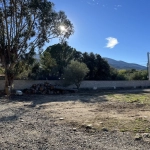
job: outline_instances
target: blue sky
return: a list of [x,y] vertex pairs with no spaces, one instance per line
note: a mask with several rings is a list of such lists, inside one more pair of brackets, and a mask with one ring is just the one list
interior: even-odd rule
[[[54,8],[56,11],[63,10],[71,21],[74,25],[75,33],[70,37],[68,41],[69,45],[79,51],[84,52],[91,52],[99,54],[103,57],[106,57],[118,60],[121,60],[132,63],[137,63],[143,65],[147,65],[147,52],[150,52],[150,0],[50,0],[55,4]],[[56,39],[51,41],[50,45],[54,44],[58,42]]]

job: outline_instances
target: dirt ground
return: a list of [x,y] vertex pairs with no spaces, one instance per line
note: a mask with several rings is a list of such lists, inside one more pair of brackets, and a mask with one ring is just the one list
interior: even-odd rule
[[[81,92],[63,95],[34,95],[12,96],[9,100],[4,97],[1,97],[0,102],[0,147],[3,149],[69,149],[132,149],[150,149],[150,138],[148,134],[150,131],[150,105],[148,101],[150,95],[149,91],[120,91],[116,92],[110,91],[105,92],[99,91],[81,91]],[[76,145],[72,144],[72,148],[64,144],[62,147],[62,142],[57,140],[61,137],[69,142],[77,141]],[[134,136],[138,133],[143,136],[142,141],[135,141]],[[144,102],[139,101],[136,97],[141,98],[139,97],[144,94]],[[84,141],[87,141],[88,139],[94,143],[89,146],[88,141],[83,145]],[[103,140],[98,142],[98,136],[101,134]],[[127,98],[131,99],[135,98],[134,101],[126,101]],[[47,137],[52,134],[55,139]],[[114,140],[114,135],[118,139]]]

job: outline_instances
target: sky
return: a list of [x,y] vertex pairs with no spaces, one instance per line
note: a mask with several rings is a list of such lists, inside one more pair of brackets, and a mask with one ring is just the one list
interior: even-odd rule
[[[140,64],[146,66],[147,64],[147,52],[150,52],[150,0],[50,0],[55,4],[54,9],[57,11],[63,10],[67,16],[69,20],[73,23],[75,32],[71,37],[67,40],[69,45],[77,50],[82,52],[86,52],[90,53],[91,52],[99,54],[103,57],[106,57],[131,63],[135,63]],[[53,45],[59,42],[58,39],[53,39],[49,45]]]

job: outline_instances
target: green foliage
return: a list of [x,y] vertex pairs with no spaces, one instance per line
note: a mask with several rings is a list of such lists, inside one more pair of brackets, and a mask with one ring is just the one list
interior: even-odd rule
[[83,61],[86,64],[90,71],[89,72],[86,77],[86,79],[91,80],[109,80],[110,78],[110,67],[108,63],[98,54],[92,54],[94,53],[87,54],[89,53],[83,53],[82,63]]
[[[50,57],[50,59],[54,59],[56,63],[54,66],[53,64],[49,71],[49,75],[52,77],[56,77],[53,79],[57,79],[61,77],[64,73],[64,68],[69,64],[71,60],[77,60],[77,61],[85,63],[89,69],[89,71],[85,77],[84,79],[87,80],[147,80],[147,71],[138,71],[134,69],[126,70],[118,70],[109,66],[109,64],[98,54],[90,53],[84,52],[86,53],[82,53],[79,51],[75,51],[77,50],[73,48],[68,45],[67,42],[63,42],[65,43],[57,44],[53,45],[48,47],[45,52],[47,52],[47,57]],[[43,67],[42,66],[43,70],[47,70]],[[45,74],[44,71],[43,74]]]
[[67,67],[64,72],[64,77],[63,75],[65,83],[66,84],[75,84],[77,87],[78,89],[80,86],[81,82],[89,71],[89,69],[87,67],[85,63],[81,63],[77,61],[71,61],[71,62]]
[[139,70],[131,69],[127,70],[123,69],[122,70],[118,70],[114,68],[111,68],[111,80],[145,80],[149,79],[147,77],[148,75],[147,70]]
[[110,67],[110,76],[111,80],[117,80],[118,76],[118,70],[112,67]]
[[31,52],[26,53],[23,55],[21,55],[20,61],[16,62],[15,66],[13,70],[13,74],[15,79],[22,79],[27,78],[28,74],[30,71],[31,66],[35,63],[36,60],[35,60],[33,56],[35,55],[35,52],[33,51],[29,51]]
[[0,67],[0,74],[4,74],[4,68],[2,67]]
[[30,71],[28,75],[28,78],[31,79],[39,79],[40,73],[41,73],[40,64],[39,62],[35,62],[30,69]]
[[89,71],[85,78],[85,79],[90,80],[110,80],[111,75],[110,74],[110,68],[108,64],[100,55],[91,53],[90,54],[86,53],[82,53],[78,51],[77,51],[73,48],[68,45],[66,41],[65,43],[61,44],[56,44],[47,48],[46,51],[47,52],[49,52],[52,58],[54,58],[56,62],[56,66],[54,66],[52,70],[51,75],[58,76],[58,78],[62,76],[64,72],[64,68],[69,64],[71,60],[77,60],[77,61],[85,63],[89,69]]
[[46,51],[41,55],[41,63],[40,61],[42,69],[46,71],[48,73],[51,71],[54,66],[56,66],[56,62],[54,58],[52,58],[50,53]]
[[129,70],[118,70],[118,75],[124,77],[124,80],[147,80],[147,77],[148,75],[146,70],[138,70],[133,69]]
[[[23,66],[25,64],[24,59],[30,58],[25,56],[34,53],[35,49],[41,50],[45,43],[45,42],[49,42],[52,38],[58,37],[61,41],[63,41],[68,38],[74,32],[72,23],[68,19],[64,12],[61,11],[57,12],[52,8],[54,8],[54,4],[48,0],[0,0],[0,29],[1,27],[0,34],[0,59],[2,64],[5,69],[5,73],[6,83],[5,87],[11,86],[14,78],[18,74],[20,74],[20,60]],[[62,32],[60,26],[64,26],[68,32]]]
[[55,58],[56,64],[54,68],[53,66],[52,74],[56,76],[61,77],[61,76],[64,72],[64,68],[67,67],[67,66],[70,62],[72,59],[76,59],[75,60],[79,58],[76,56],[79,56],[79,52],[78,52],[73,48],[68,45],[67,42],[65,42],[61,44],[56,44],[52,46],[49,46],[46,50],[46,52],[50,53],[51,56],[54,60]]
[[29,78],[32,79],[36,80],[41,79],[48,79],[49,76],[53,68],[55,67],[56,63],[55,59],[52,58],[50,54],[51,53],[44,51],[46,52],[43,52],[40,56],[40,62],[35,62],[30,69],[30,71],[28,75]]
[[144,71],[135,71],[131,76],[131,80],[148,80],[148,74],[146,70],[142,70]]

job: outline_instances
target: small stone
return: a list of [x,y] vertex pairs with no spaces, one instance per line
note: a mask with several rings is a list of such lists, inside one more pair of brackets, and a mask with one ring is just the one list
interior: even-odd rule
[[16,90],[16,95],[23,95],[23,92],[20,90]]
[[64,118],[59,118],[59,120],[64,120]]
[[73,127],[73,131],[76,131],[78,129],[74,128]]
[[147,118],[147,116],[143,116],[143,118]]
[[104,127],[103,126],[102,131],[108,132],[108,129]]
[[19,121],[24,122],[23,118],[22,120]]
[[136,140],[141,140],[142,138],[143,137],[139,134],[136,134],[134,138]]
[[101,124],[103,124],[103,122],[98,122]]
[[92,124],[88,124],[86,127],[87,131],[89,129],[92,129]]

